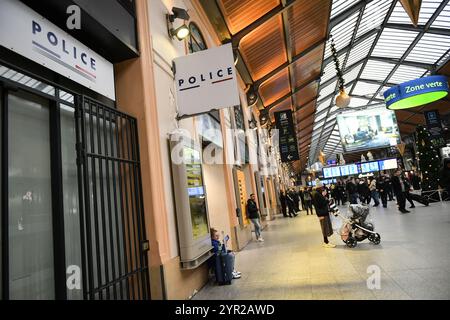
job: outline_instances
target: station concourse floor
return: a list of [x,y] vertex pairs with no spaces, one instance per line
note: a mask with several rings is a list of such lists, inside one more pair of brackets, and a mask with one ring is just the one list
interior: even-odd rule
[[[252,241],[240,252],[236,254],[236,269],[242,272],[242,278],[234,280],[231,285],[218,286],[213,279],[192,298],[196,300],[302,300],[389,299],[450,299],[450,202],[431,203],[428,208],[417,203],[415,209],[408,209],[412,213],[402,214],[397,210],[395,201],[390,201],[386,210],[382,206],[371,208],[376,230],[382,236],[380,245],[374,245],[366,240],[359,243],[355,249],[347,248],[336,233],[329,239],[338,246],[331,249],[322,247],[322,238],[318,218],[314,215],[307,216],[304,210],[295,218],[285,218],[281,215],[269,223],[263,232],[264,243]],[[367,273],[367,268],[372,265],[379,266],[381,273],[380,289],[367,289],[367,279],[371,274]],[[340,210],[345,212],[348,208],[340,206]]]

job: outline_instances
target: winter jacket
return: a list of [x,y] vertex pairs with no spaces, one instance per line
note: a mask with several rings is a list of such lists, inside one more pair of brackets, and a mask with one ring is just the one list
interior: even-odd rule
[[312,193],[312,201],[316,211],[317,216],[320,217],[324,217],[329,215],[329,202],[320,192],[316,190],[315,189]]
[[247,206],[246,210],[247,216],[249,219],[259,219],[259,215],[257,206],[255,201],[254,201],[250,199],[247,202]]

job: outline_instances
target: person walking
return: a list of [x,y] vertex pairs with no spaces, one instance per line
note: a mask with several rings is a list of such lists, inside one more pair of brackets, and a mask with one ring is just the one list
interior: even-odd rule
[[378,179],[378,184],[379,196],[380,194],[382,204],[384,208],[387,208],[387,202],[388,196],[387,191],[386,180],[385,176],[380,176]]
[[336,204],[339,205],[344,205],[345,203],[345,191],[342,185],[341,181],[338,181],[335,189],[336,195]]
[[359,194],[361,201],[361,203],[364,203],[369,204],[371,199],[370,191],[369,186],[366,179],[361,179],[361,180],[359,183],[360,189],[358,189]]
[[312,216],[313,215],[312,206],[312,200],[310,187],[303,192],[304,201],[305,205],[304,207],[307,213],[308,216],[309,214],[310,211]]
[[394,200],[393,197],[394,192],[393,189],[393,185],[391,177],[389,175],[385,175],[385,184],[386,192],[388,196],[388,201],[392,201]]
[[287,212],[286,196],[284,192],[285,191],[281,191],[279,196],[282,209],[282,213],[284,217],[288,217]]
[[[373,178],[375,177],[370,177],[369,179],[370,183],[369,184],[369,188],[371,196],[374,200],[375,204],[374,203],[374,207],[378,207],[380,203],[379,202],[379,196],[377,186],[377,180]],[[370,203],[370,200],[369,201]]]
[[302,210],[305,210],[304,192],[305,190],[304,188],[300,188],[298,194],[302,208]]
[[292,196],[292,193],[289,191],[286,195],[286,200],[288,209],[288,213],[289,217],[296,217],[297,215],[295,209],[295,204],[294,200]]
[[319,219],[323,237],[323,247],[328,248],[333,248],[337,246],[329,241],[328,239],[333,233],[331,221],[329,214],[329,202],[327,199],[327,191],[323,187],[322,183],[318,182],[316,185],[316,189],[312,193],[312,198],[313,204],[316,210],[316,214]]
[[412,188],[411,184],[407,177],[406,176],[402,176],[403,181],[405,186],[405,196],[406,200],[410,203],[410,208],[415,208],[415,205],[411,196],[410,192]]
[[251,194],[250,197],[247,202],[247,206],[246,210],[248,219],[250,219],[250,220],[254,226],[255,230],[256,240],[260,242],[263,242],[264,240],[261,235],[261,228],[259,210],[255,201],[256,198],[254,194]]
[[352,178],[348,180],[346,187],[349,197],[350,204],[357,204],[358,195],[357,194],[357,186],[356,186],[354,178]]
[[397,199],[398,208],[401,213],[408,213],[411,211],[406,210],[405,205],[406,207],[406,199],[405,194],[406,190],[404,182],[401,176],[401,171],[399,168],[394,174],[392,178],[392,180],[393,190]]
[[299,202],[300,204],[300,199],[297,192],[296,193],[295,189],[292,189],[290,195],[294,202],[294,208],[295,212],[299,212],[300,211]]

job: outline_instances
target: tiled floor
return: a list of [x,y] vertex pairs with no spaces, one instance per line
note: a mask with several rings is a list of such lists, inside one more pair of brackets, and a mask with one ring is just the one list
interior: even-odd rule
[[[236,269],[242,272],[242,278],[234,281],[230,286],[217,286],[212,279],[194,298],[198,300],[209,299],[281,299],[441,299],[450,299],[450,203],[435,203],[426,208],[419,204],[408,214],[400,214],[397,210],[394,202],[389,202],[388,208],[371,208],[377,232],[381,234],[381,244],[376,246],[366,241],[359,243],[356,248],[351,249],[346,247],[336,234],[332,236],[332,241],[338,246],[332,250],[321,247],[321,235],[319,222],[316,216],[305,216],[304,211],[297,218],[285,218],[281,216],[270,223],[263,233],[264,243],[251,242],[245,249],[236,255]],[[380,289],[368,289],[367,282],[372,273],[368,273],[368,266],[378,266],[380,273]],[[346,207],[341,207],[341,211],[347,211]]]

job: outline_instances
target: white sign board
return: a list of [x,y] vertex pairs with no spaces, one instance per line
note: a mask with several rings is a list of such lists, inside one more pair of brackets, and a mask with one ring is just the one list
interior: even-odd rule
[[239,94],[236,73],[232,48],[231,44],[221,46],[174,59],[176,71],[175,78],[176,82],[178,111],[179,116],[193,115],[207,112],[211,110],[225,108],[235,106],[240,104]]
[[105,59],[41,16],[18,0],[0,0],[0,45],[21,55],[109,98],[115,100],[113,65]]

